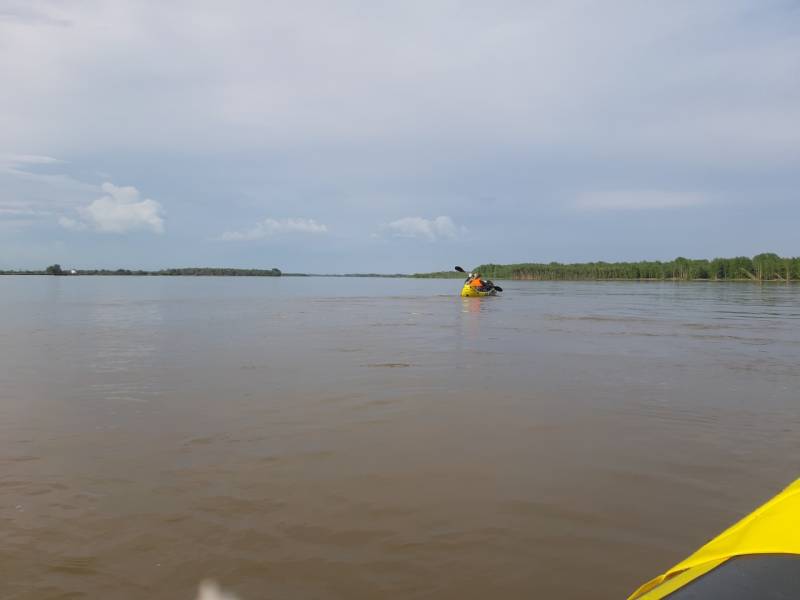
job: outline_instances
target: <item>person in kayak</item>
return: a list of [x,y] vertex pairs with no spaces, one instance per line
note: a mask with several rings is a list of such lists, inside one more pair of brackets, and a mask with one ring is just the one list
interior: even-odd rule
[[499,292],[503,291],[502,287],[497,286],[491,281],[482,279],[480,273],[469,273],[459,266],[455,266],[455,271],[467,275],[461,294],[464,297],[471,297],[485,295],[495,295]]
[[486,282],[481,279],[480,273],[470,273],[469,278],[467,283],[470,287],[474,288],[479,291],[488,291],[489,287]]

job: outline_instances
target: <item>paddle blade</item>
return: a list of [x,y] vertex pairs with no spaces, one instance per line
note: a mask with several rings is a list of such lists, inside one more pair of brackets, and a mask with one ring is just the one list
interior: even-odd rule
[[499,292],[503,292],[503,289],[501,287],[494,285],[494,289]]
[[462,273],[466,273],[465,272],[463,268],[459,266],[455,266],[455,270]]

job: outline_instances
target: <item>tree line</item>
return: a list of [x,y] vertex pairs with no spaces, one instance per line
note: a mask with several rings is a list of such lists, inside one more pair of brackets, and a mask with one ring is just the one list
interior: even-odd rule
[[122,269],[77,269],[65,270],[58,264],[53,264],[42,270],[0,271],[2,275],[14,274],[19,275],[57,275],[61,276],[76,275],[119,276],[245,276],[258,277],[281,276],[282,272],[278,268],[266,269],[248,269],[205,267],[171,268],[154,271]]
[[[717,281],[732,280],[775,281],[800,281],[800,257],[785,258],[773,253],[763,253],[752,257],[744,257],[704,259],[690,259],[682,257],[667,261],[561,263],[557,262],[545,263],[485,264],[477,266],[473,270],[490,279],[543,280],[676,280],[680,281],[699,280]],[[414,276],[424,278],[460,278],[464,276],[454,271],[415,274]]]
[[751,258],[742,256],[733,258],[693,259],[679,257],[671,261],[599,262],[564,264],[555,262],[545,264],[525,263],[504,265],[488,264],[478,266],[475,270],[490,278],[530,280],[600,280],[617,279],[640,280],[677,280],[681,281],[698,280],[721,281],[725,280],[790,281],[800,280],[800,257],[785,258],[773,253],[762,253]]

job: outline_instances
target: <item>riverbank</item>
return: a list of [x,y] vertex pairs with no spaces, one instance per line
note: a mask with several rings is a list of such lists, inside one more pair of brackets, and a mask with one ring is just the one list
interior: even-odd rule
[[[584,281],[736,281],[740,280],[755,281],[800,281],[800,257],[781,257],[774,253],[761,253],[750,258],[742,256],[730,258],[694,259],[679,257],[669,261],[561,263],[557,262],[544,263],[482,264],[472,269],[487,278],[501,280]],[[423,278],[459,278],[460,274],[453,272],[435,272],[414,275]]]

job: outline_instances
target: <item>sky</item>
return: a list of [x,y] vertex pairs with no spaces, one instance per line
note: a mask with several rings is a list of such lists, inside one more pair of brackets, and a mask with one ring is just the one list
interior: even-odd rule
[[769,250],[787,256],[800,255],[800,7],[795,0],[549,1],[380,1],[188,2],[0,0],[0,269],[44,267],[55,262],[69,268],[276,267],[288,272],[420,272],[487,263],[658,259],[750,255]]

